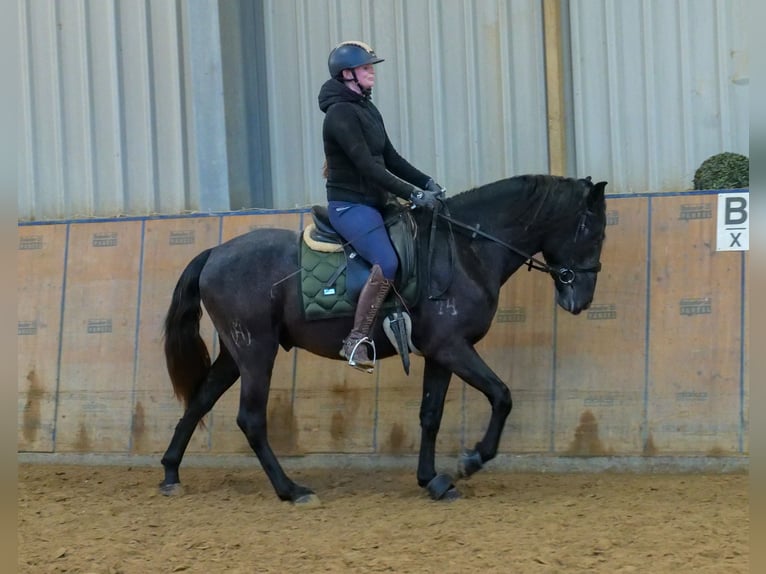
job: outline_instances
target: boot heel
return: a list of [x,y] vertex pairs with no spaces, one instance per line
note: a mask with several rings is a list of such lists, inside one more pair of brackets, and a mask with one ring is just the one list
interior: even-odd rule
[[[340,356],[347,359],[350,366],[372,373],[376,359],[376,350],[374,342],[369,336],[371,330],[382,304],[391,288],[391,282],[384,278],[380,265],[374,264],[370,274],[360,293],[355,314],[353,328],[342,344]],[[366,347],[359,348],[360,343],[372,347],[373,357],[371,361]],[[357,353],[362,353],[356,358]]]

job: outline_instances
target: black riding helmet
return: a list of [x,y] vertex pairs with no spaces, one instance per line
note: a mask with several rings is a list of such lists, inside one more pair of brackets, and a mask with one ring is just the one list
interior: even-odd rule
[[378,57],[370,46],[360,41],[346,41],[337,45],[330,53],[328,59],[328,67],[331,78],[340,78],[341,74],[344,69],[351,69],[368,64],[376,64],[384,61],[384,59]]

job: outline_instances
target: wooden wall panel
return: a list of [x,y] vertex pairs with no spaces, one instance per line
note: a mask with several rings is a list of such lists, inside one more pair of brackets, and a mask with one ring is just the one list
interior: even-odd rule
[[[594,307],[575,318],[555,307],[552,281],[544,274],[519,271],[503,289],[492,330],[477,348],[488,364],[511,388],[514,404],[499,450],[506,453],[609,454],[732,454],[749,452],[748,252],[715,252],[716,194],[608,198],[610,219]],[[18,291],[18,450],[75,452],[154,453],[164,452],[182,408],[173,396],[162,355],[161,326],[176,280],[189,260],[201,250],[256,227],[302,228],[301,213],[271,213],[19,226]],[[314,453],[417,453],[420,440],[419,410],[422,391],[423,360],[413,355],[411,375],[405,376],[398,357],[383,361],[373,376],[296,349],[279,352],[274,369],[268,412],[271,444],[279,455]],[[489,405],[483,396],[454,377],[448,396],[437,447],[439,455],[453,454],[481,439],[489,417]],[[190,452],[252,453],[236,422],[240,385],[236,385],[221,399],[191,441]],[[201,330],[214,358],[218,339],[205,313]]]
[[57,391],[59,341],[67,232],[67,225],[38,225],[18,228],[19,239],[17,261],[17,308],[18,336],[17,353],[18,361],[17,376],[18,424],[17,442],[19,451],[33,451],[50,452],[54,450],[55,418]]
[[[293,370],[295,358],[295,350],[287,352],[280,349],[273,369],[268,411],[269,439],[272,447],[278,455],[299,454],[298,429],[294,414],[294,403]],[[218,402],[211,413],[209,420],[211,435],[211,453],[249,453],[253,452],[236,422],[239,405],[240,385],[238,381]],[[275,227],[299,230],[301,219],[301,213],[282,213],[280,214],[236,214],[223,217],[221,241],[225,241],[259,227]]]
[[[175,426],[183,412],[183,405],[175,398],[166,367],[163,349],[163,324],[176,283],[187,264],[204,249],[218,244],[221,218],[217,217],[167,218],[146,221],[144,232],[136,374],[134,386],[131,452],[145,454],[164,452],[172,436]],[[188,447],[188,452],[206,452],[209,448],[209,431],[198,427]],[[214,331],[207,315],[203,314],[201,334],[212,356],[214,345]]]
[[744,305],[742,319],[743,344],[741,361],[742,377],[740,383],[741,387],[740,412],[740,445],[739,452],[745,454],[749,453],[749,423],[750,375],[749,361],[750,339],[749,335],[750,331],[750,303],[751,299],[750,294],[750,290],[747,288],[750,284],[749,273],[750,256],[748,251],[742,254],[743,278],[743,287],[742,291],[744,299]]
[[670,197],[651,201],[652,218],[651,222],[652,244],[650,279],[651,299],[649,338],[648,441],[653,452],[659,454],[688,453],[729,454],[738,452],[740,428],[741,286],[741,254],[737,252],[716,252],[716,195]]
[[56,451],[95,452],[128,452],[132,414],[132,398],[136,336],[136,326],[141,248],[142,221],[111,221],[71,224],[66,269],[66,281],[56,438]]
[[555,451],[564,454],[582,455],[637,454],[643,451],[642,433],[644,412],[645,362],[647,299],[646,275],[648,248],[646,227],[648,203],[645,198],[609,199],[607,235],[601,258],[603,267],[598,279],[595,297],[591,308],[574,317],[557,306],[555,389],[554,398],[555,420]]

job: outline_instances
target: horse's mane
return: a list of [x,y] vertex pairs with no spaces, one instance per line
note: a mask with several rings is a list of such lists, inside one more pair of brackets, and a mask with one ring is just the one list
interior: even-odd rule
[[449,198],[446,202],[451,213],[460,218],[481,219],[491,226],[493,222],[508,221],[509,214],[515,220],[547,219],[579,205],[583,197],[583,189],[580,180],[558,176],[542,174],[514,176],[467,190]]

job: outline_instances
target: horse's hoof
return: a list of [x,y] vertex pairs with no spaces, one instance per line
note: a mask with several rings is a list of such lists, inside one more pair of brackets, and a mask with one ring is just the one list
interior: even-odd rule
[[183,486],[179,483],[165,484],[167,483],[160,483],[159,488],[160,494],[167,496],[179,496],[183,494]]
[[444,494],[440,500],[449,502],[460,499],[462,496],[460,492],[457,488],[453,486],[453,487],[449,488],[445,494]]
[[483,468],[483,464],[480,453],[475,450],[465,450],[459,458],[458,461],[458,478],[468,478],[475,473]]
[[321,500],[316,494],[312,493],[308,493],[298,496],[293,502],[293,504],[301,508],[311,508],[321,506]]
[[425,486],[430,496],[433,500],[453,500],[460,497],[459,493],[455,487],[450,476],[446,474],[438,474]]

